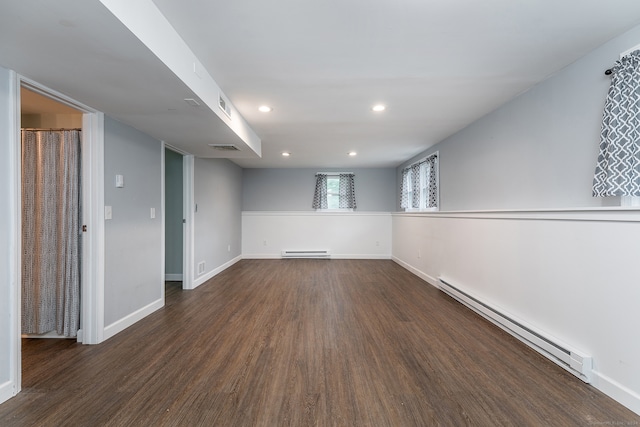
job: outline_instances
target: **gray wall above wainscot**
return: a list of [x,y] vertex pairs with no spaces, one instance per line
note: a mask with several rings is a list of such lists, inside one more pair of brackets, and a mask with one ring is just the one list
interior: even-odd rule
[[355,176],[355,186],[357,207],[357,211],[395,211],[396,179],[394,168],[352,168],[348,169],[316,168],[310,168],[300,169],[292,168],[290,169],[243,169],[243,188],[242,207],[243,211],[313,211],[312,206],[313,195],[315,186],[315,175],[319,172],[353,172]]

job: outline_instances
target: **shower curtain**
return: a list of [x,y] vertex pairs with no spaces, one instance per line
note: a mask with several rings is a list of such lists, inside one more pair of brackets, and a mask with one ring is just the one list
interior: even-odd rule
[[80,130],[45,131],[41,130],[22,130],[22,332],[30,334],[39,334],[55,331],[59,335],[75,337],[79,328],[80,306]]

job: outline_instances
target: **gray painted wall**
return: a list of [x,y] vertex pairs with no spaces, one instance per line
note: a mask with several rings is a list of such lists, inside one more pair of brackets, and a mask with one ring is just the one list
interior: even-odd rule
[[[161,269],[163,259],[161,206],[162,150],[161,143],[145,134],[105,116],[104,158],[105,180],[105,205],[112,206],[113,219],[105,221],[105,327],[161,298],[164,285],[164,278]],[[115,188],[115,174],[124,175],[124,188]],[[156,208],[156,219],[150,219],[150,208]]]
[[165,274],[182,274],[183,270],[183,173],[183,156],[169,149],[165,149]]
[[[620,200],[591,198],[591,188],[598,150],[602,111],[610,80],[604,73],[619,57],[620,53],[640,44],[640,26],[604,45],[495,111],[400,166],[397,171],[398,178],[404,166],[438,149],[440,156],[440,210],[556,208],[590,207],[612,205]],[[399,210],[399,196],[396,205]]]
[[243,169],[243,175],[244,183],[242,197],[242,211],[313,211],[312,204],[315,185],[315,173],[320,172],[353,172],[355,176],[355,186],[357,207],[357,211],[395,211],[396,177],[394,168],[351,168],[343,169],[322,168],[312,169],[308,168],[302,169],[290,168],[292,169]]
[[0,67],[0,201],[0,228],[0,262],[0,385],[10,380],[10,358],[12,347],[11,343],[12,307],[14,302],[11,296],[11,282],[15,273],[12,263],[16,253],[15,242],[12,237],[13,231],[13,211],[16,207],[13,203],[13,187],[15,183],[11,174],[11,164],[13,160],[11,156],[11,146],[15,139],[10,124],[14,118],[15,110],[15,102],[10,95],[11,79],[9,71]]
[[241,255],[241,200],[243,176],[241,168],[227,159],[207,159],[195,158],[194,163],[194,200],[197,206],[197,211],[194,215],[194,261],[196,265],[193,270],[195,279],[198,279],[196,266],[200,261],[205,261],[205,273],[210,272],[231,260]]

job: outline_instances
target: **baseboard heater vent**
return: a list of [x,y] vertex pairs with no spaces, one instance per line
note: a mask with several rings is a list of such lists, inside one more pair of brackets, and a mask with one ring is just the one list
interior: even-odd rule
[[444,292],[469,308],[473,310],[557,364],[587,383],[591,383],[592,365],[592,358],[549,337],[520,321],[479,300],[479,299],[439,278],[439,288]]
[[308,258],[325,259],[329,259],[330,255],[329,251],[323,250],[282,250],[282,258]]

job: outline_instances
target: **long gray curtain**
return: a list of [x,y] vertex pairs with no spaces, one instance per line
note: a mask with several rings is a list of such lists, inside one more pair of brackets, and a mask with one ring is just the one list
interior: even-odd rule
[[356,209],[355,186],[355,178],[354,174],[349,173],[347,174],[339,174],[339,209]]
[[604,109],[600,143],[600,151],[595,172],[593,184],[593,196],[597,197],[620,196],[640,196],[640,51],[635,51],[618,60],[612,69],[612,78]]
[[316,174],[316,182],[313,199],[312,206],[313,209],[328,209],[327,190],[327,174]]
[[34,333],[39,334],[55,331],[60,335],[75,337],[79,328],[80,295],[80,130],[44,131],[22,130],[22,329],[23,333]]
[[407,181],[410,175],[411,167],[403,168],[402,174],[401,185],[400,189],[401,195],[401,208],[408,208],[413,207],[409,203],[409,196],[408,198],[409,193],[408,189],[409,185]]

